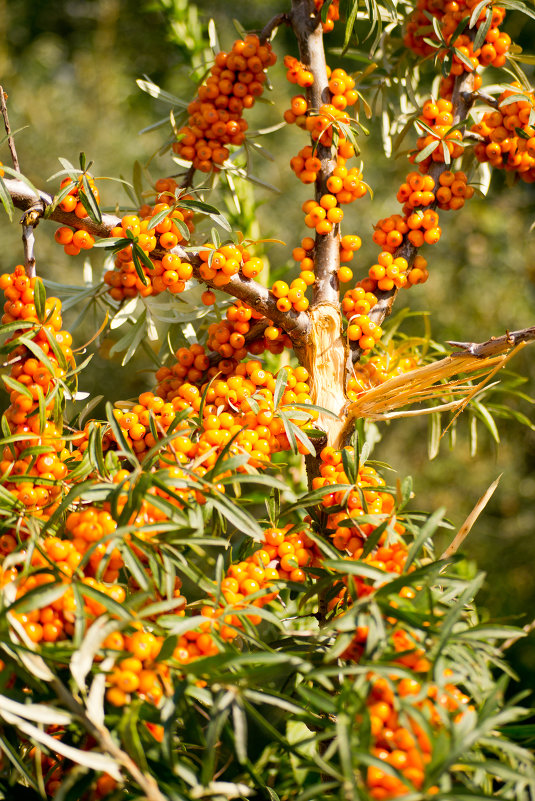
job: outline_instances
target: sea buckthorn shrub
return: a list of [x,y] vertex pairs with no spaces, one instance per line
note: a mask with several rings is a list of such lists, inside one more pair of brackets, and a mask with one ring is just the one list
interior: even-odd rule
[[[517,629],[481,618],[473,600],[484,578],[451,547],[438,558],[433,538],[451,528],[441,509],[431,515],[412,509],[412,482],[371,459],[366,420],[353,416],[361,404],[417,378],[433,362],[423,343],[382,325],[398,292],[430,278],[422,248],[439,243],[443,211],[459,211],[475,192],[470,159],[512,171],[531,183],[533,94],[517,85],[505,90],[476,123],[460,112],[481,86],[484,66],[503,67],[511,45],[502,7],[474,2],[423,2],[402,11],[398,33],[418,70],[429,67],[433,53],[442,69],[437,98],[422,89],[413,100],[415,130],[396,198],[401,208],[357,235],[344,227],[373,196],[357,158],[371,67],[360,71],[325,65],[322,40],[347,12],[344,49],[351,41],[358,5],[297,0],[261,31],[241,34],[228,51],[219,50],[210,24],[212,50],[194,97],[180,117],[172,113],[169,175],[136,187],[137,205],[106,212],[85,163],[62,180],[58,195],[23,202],[17,171],[0,165],[1,190],[24,208],[24,263],[1,275],[3,380],[6,393],[0,471],[0,794],[6,797],[91,801],[254,798],[289,799],[530,799],[534,764],[519,725],[527,710],[505,698],[507,670],[502,647],[522,635]],[[270,109],[280,125],[295,125],[304,141],[288,165],[309,194],[301,204],[303,225],[291,247],[292,264],[270,277],[268,256],[242,213],[243,230],[232,230],[211,195],[249,174],[250,150],[256,149],[243,114],[261,98],[277,59],[270,40],[275,27],[290,23],[300,47],[283,59],[287,82],[298,87],[287,108]],[[108,251],[100,283],[82,291],[107,310],[101,331],[131,326],[121,340],[130,358],[138,346],[153,356],[143,392],[100,401],[92,387],[87,406],[77,384],[85,375],[87,343],[63,323],[61,298],[47,296],[33,248],[33,214],[62,222],[53,237],[73,257],[96,246]],[[357,255],[367,235],[380,249],[373,265],[362,266]],[[452,387],[463,397],[474,388],[460,379]],[[389,29],[379,39],[390,57]]]

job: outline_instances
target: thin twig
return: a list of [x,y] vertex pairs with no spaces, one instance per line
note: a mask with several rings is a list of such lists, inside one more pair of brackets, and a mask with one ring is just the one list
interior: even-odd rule
[[25,259],[25,267],[26,275],[31,278],[36,276],[36,262],[34,252],[35,239],[34,232],[34,225],[30,224],[22,224],[22,236]]
[[480,100],[486,104],[496,109],[499,109],[499,104],[498,100],[491,95],[484,92],[481,89],[474,93],[475,100]]
[[276,29],[283,24],[289,24],[290,20],[288,14],[284,12],[281,12],[274,16],[263,28],[259,35],[260,42],[263,44],[269,40]]
[[[454,375],[472,374],[472,378],[478,377],[483,379],[474,387],[465,387],[468,391],[463,399],[455,402],[458,411],[454,418],[463,410],[468,402],[487,385],[492,378],[520,348],[535,340],[535,326],[490,338],[484,343],[452,342],[448,344],[463,348],[440,360],[420,366],[409,372],[392,377],[383,383],[373,387],[364,392],[349,406],[341,436],[343,441],[352,434],[354,420],[358,418],[384,419],[386,414],[390,417],[392,412],[405,406],[447,394],[464,393],[464,389],[459,383],[460,379],[449,381]],[[426,410],[418,410],[418,413],[426,413]]]
[[508,639],[501,645],[499,650],[503,652],[507,650],[516,642],[520,639],[528,635],[535,630],[535,619],[529,623],[523,626],[521,630],[515,635]]
[[115,743],[106,727],[96,724],[88,715],[84,707],[78,702],[59,678],[55,677],[49,682],[57,696],[65,705],[80,721],[88,733],[99,743],[102,750],[110,756],[130,774],[144,794],[146,801],[169,801],[160,791],[156,781],[152,775],[144,773],[129,755]]
[[188,169],[184,176],[179,188],[186,189],[191,187],[193,183],[193,178],[197,168],[192,164]]
[[484,358],[500,354],[514,347],[519,344],[530,342],[535,340],[535,326],[530,327],[507,333],[498,337],[492,337],[487,341],[480,343],[470,342],[448,341],[450,346],[461,348],[461,351],[455,352],[451,356],[464,355],[474,356],[477,358]]
[[525,342],[520,342],[517,346],[506,355],[502,359],[484,379],[479,385],[464,398],[457,411],[446,428],[442,433],[441,437],[444,436],[449,429],[454,423],[458,416],[461,414],[477,392],[480,392],[483,387],[493,378],[495,374],[505,366],[506,362],[510,360],[514,355],[528,343]]
[[18,172],[20,172],[20,167],[14,139],[11,130],[8,113],[6,102],[7,96],[2,86],[0,86],[0,108],[3,118],[6,132],[8,139],[8,143],[11,154],[14,169]]
[[451,543],[444,551],[439,559],[445,559],[451,556],[458,551],[464,541],[470,532],[473,526],[495,491],[499,483],[502,473],[497,478],[488,488],[484,494],[477,502],[473,509],[469,514]]

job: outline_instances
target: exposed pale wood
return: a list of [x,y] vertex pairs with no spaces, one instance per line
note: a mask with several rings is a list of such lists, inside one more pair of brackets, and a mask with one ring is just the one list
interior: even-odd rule
[[344,390],[348,350],[346,342],[341,332],[341,315],[339,309],[327,302],[310,308],[310,331],[305,349],[302,355],[302,362],[310,374],[312,402],[334,413],[337,417],[321,413],[315,425],[326,433],[328,444],[339,448],[341,432],[343,428],[348,403]]

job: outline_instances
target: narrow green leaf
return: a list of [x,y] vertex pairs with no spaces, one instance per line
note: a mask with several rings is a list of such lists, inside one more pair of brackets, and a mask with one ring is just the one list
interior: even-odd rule
[[492,10],[490,7],[487,11],[485,19],[483,23],[478,30],[475,38],[473,47],[474,51],[482,47],[484,43],[492,22]]
[[40,277],[37,277],[35,282],[34,291],[34,305],[35,303],[37,317],[40,322],[44,322],[46,312],[45,308],[46,298],[46,291],[43,283]]
[[99,224],[102,222],[102,215],[100,209],[86,175],[84,174],[82,178],[83,191],[79,189],[79,198],[89,217],[95,222]]
[[21,394],[27,398],[33,401],[33,398],[32,394],[26,385],[22,384],[15,379],[7,375],[3,375],[2,379],[4,383],[9,389],[17,392]]
[[140,710],[142,702],[140,698],[123,709],[118,728],[121,739],[126,751],[134,760],[136,764],[144,772],[148,771],[148,767],[145,753],[138,728],[140,725]]
[[232,705],[232,719],[233,725],[232,729],[233,733],[236,751],[236,755],[240,764],[245,764],[248,759],[247,739],[248,739],[247,719],[243,708],[238,702]]
[[40,346],[27,336],[21,336],[19,340],[21,344],[25,345],[37,359],[43,363],[52,376],[56,374],[53,366],[49,359]]
[[469,24],[469,28],[473,28],[478,20],[482,10],[492,2],[492,0],[481,0],[474,8],[470,17]]
[[489,431],[495,442],[499,444],[500,440],[499,433],[495,422],[488,409],[480,402],[476,399],[472,399],[470,404],[473,412],[480,419],[481,419],[485,426]]
[[0,731],[0,748],[18,772],[35,792],[39,794],[39,789],[34,778],[29,771],[27,766],[19,755],[17,750],[10,742],[5,735],[4,731]]
[[404,567],[404,572],[408,572],[409,569],[424,543],[431,538],[443,519],[446,510],[442,507],[437,510],[429,517],[420,530],[417,536],[409,549]]
[[344,36],[344,40],[342,48],[342,56],[347,49],[349,45],[357,17],[359,5],[359,0],[352,0],[352,5],[350,5],[350,9],[348,15],[347,13],[347,18]]
[[519,11],[524,14],[534,19],[535,19],[535,10],[534,10],[518,0],[504,0],[500,3],[503,7]]
[[73,182],[76,182],[77,177],[80,173],[69,160],[62,157],[58,157],[58,159]]
[[[132,243],[131,247],[132,249],[132,256],[136,272],[140,280],[145,287],[149,283],[142,266],[142,262],[144,262],[146,254],[136,243]],[[150,261],[150,269],[153,270],[154,269],[154,265]]]
[[126,440],[120,427],[113,413],[113,406],[109,401],[106,405],[106,416],[118,445],[125,455],[134,466],[137,466],[138,462],[136,457]]
[[432,154],[440,144],[440,140],[436,138],[436,140],[430,143],[419,152],[415,159],[415,162],[418,163],[422,162]]
[[12,198],[2,177],[0,175],[0,200],[8,216],[10,223],[13,218],[13,214],[15,209]]
[[82,582],[77,582],[76,584],[82,596],[88,596],[95,601],[101,604],[107,611],[112,618],[119,618],[123,620],[131,621],[133,617],[132,613],[123,605],[111,598],[103,592],[89,585]]
[[39,608],[44,608],[52,603],[62,597],[68,588],[68,584],[63,581],[58,583],[49,583],[40,585],[31,590],[26,593],[12,604],[8,611],[16,612],[18,614],[25,614]]

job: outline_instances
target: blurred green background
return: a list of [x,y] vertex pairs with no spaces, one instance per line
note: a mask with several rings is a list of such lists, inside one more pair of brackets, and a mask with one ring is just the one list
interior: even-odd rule
[[[93,175],[131,178],[133,161],[149,162],[153,178],[174,173],[169,156],[154,156],[169,135],[166,127],[139,136],[137,132],[168,114],[168,107],[140,92],[134,80],[144,74],[169,91],[189,101],[195,92],[189,65],[191,52],[198,65],[200,56],[195,7],[180,0],[161,0],[181,11],[184,25],[173,28],[159,5],[131,0],[53,0],[46,2],[0,0],[0,80],[8,94],[12,129],[28,126],[15,136],[22,170],[37,185],[53,193],[60,179],[45,183],[59,168],[58,155],[77,163],[80,150],[95,160]],[[468,413],[459,422],[454,450],[445,436],[436,459],[428,461],[428,422],[425,418],[395,421],[380,428],[382,436],[373,457],[389,462],[401,476],[412,474],[416,491],[415,508],[429,511],[444,505],[456,530],[492,481],[502,473],[501,483],[463,549],[488,575],[480,603],[493,619],[523,625],[535,618],[535,432],[516,422],[498,420],[501,441],[498,447],[480,423],[477,455],[470,454]],[[488,199],[475,197],[461,213],[443,215],[443,238],[428,256],[431,278],[427,284],[402,295],[397,306],[429,311],[433,340],[481,340],[535,323],[535,247],[530,227],[535,217],[535,187],[520,183],[512,188],[501,174],[494,174]],[[267,251],[273,278],[289,271],[291,250],[305,233],[300,206],[309,194],[287,167],[289,157],[306,143],[302,132],[286,127],[262,140],[275,160],[256,159],[253,172],[281,190],[279,195],[255,188],[259,235],[283,239],[287,246],[271,245]],[[374,221],[397,210],[395,194],[408,169],[405,159],[385,160],[378,120],[369,122],[370,135],[360,137],[366,179],[376,193],[350,206],[344,221],[345,231],[361,234],[364,243],[356,261],[356,275],[363,275],[378,251],[370,239]],[[121,368],[119,359],[104,361],[95,346],[95,356],[81,383],[81,389],[101,393],[113,400],[134,396],[150,384],[149,361],[142,357]],[[258,30],[284,3],[236,0],[231,4],[200,1],[198,5],[201,24],[214,15],[223,48],[236,37],[231,14],[250,30]],[[290,33],[283,29],[274,40],[280,64],[272,71],[272,105],[258,104],[248,118],[250,128],[278,124],[292,94],[280,63],[285,52],[297,54]],[[68,258],[52,239],[54,226],[43,223],[37,231],[37,251],[41,275],[54,281],[81,284],[83,258]],[[22,257],[19,227],[2,216],[1,272],[10,271]],[[512,648],[511,658],[525,685],[533,687],[535,634]],[[535,397],[535,348],[525,348],[511,368],[528,379],[521,389]],[[514,39],[528,48],[535,40],[535,24],[514,13],[504,27]],[[99,182],[104,206],[128,205],[127,197],[118,183]],[[86,340],[102,320],[94,319],[74,334],[78,343]],[[330,65],[342,64],[349,71],[359,68],[361,62],[328,54]],[[423,335],[424,317],[409,319],[405,332]],[[510,404],[533,419],[530,403],[511,399]],[[332,34],[326,44],[331,50],[341,46],[341,35]],[[98,277],[103,253],[90,254]],[[10,156],[4,143],[0,157],[8,165]],[[439,550],[448,540],[447,536],[438,542]]]

